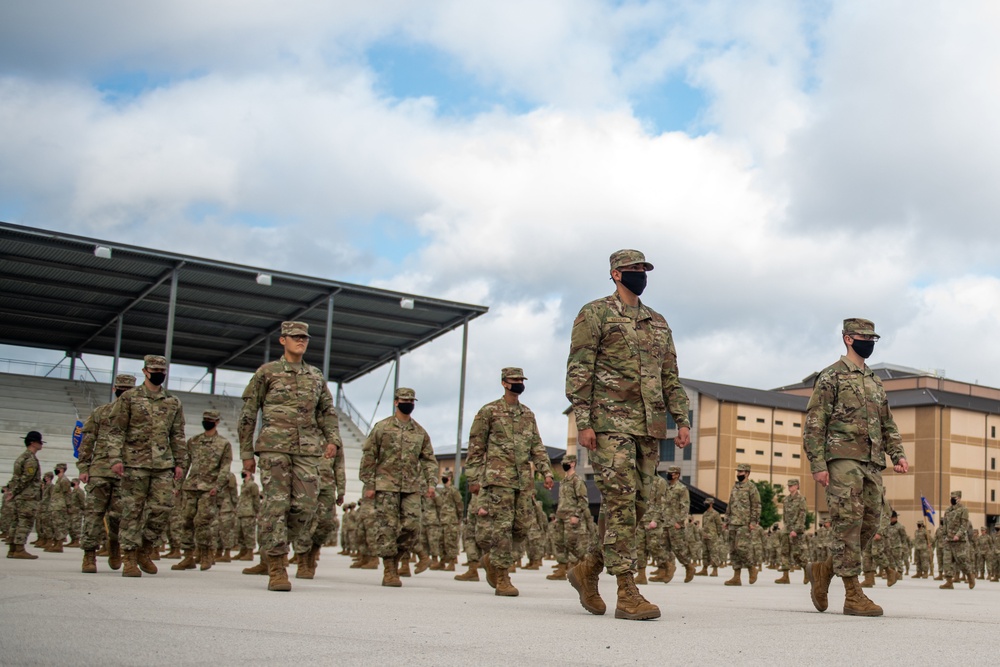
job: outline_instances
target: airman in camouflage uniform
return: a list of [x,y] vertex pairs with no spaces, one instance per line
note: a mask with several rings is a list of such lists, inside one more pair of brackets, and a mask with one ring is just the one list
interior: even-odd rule
[[478,569],[482,555],[475,537],[478,525],[480,498],[477,494],[470,494],[463,534],[463,547],[465,551],[468,567],[465,573],[455,575],[454,580],[479,582]]
[[484,406],[478,412],[470,429],[467,468],[469,487],[471,494],[481,494],[476,538],[483,553],[483,565],[488,581],[494,587],[496,596],[517,596],[519,592],[510,581],[509,568],[514,564],[535,512],[531,490],[535,487],[531,466],[545,477],[545,488],[552,489],[554,483],[548,457],[539,433],[533,412],[519,400],[526,379],[521,368],[508,367],[501,370],[501,381],[505,396]]
[[[440,564],[442,529],[437,506],[435,500],[424,496],[419,499],[421,503],[421,521],[420,530],[415,547],[418,555],[423,560],[429,558],[426,562],[426,569],[441,570]],[[415,570],[418,574],[424,570],[422,561]]]
[[343,448],[338,448],[337,455],[332,459],[321,459],[319,467],[320,473],[320,482],[318,498],[318,507],[312,532],[312,548],[300,557],[296,574],[296,578],[313,579],[318,563],[318,557],[322,547],[330,539],[331,535],[335,536],[337,526],[336,507],[343,505],[346,488],[346,472]]
[[532,489],[533,504],[535,508],[535,521],[529,529],[528,540],[528,551],[529,563],[524,569],[537,570],[541,568],[546,551],[548,518],[541,502],[537,497],[536,490]]
[[659,617],[659,609],[640,595],[632,574],[636,567],[636,529],[641,523],[658,460],[660,440],[667,437],[667,412],[671,414],[679,429],[674,444],[682,448],[690,443],[689,402],[679,380],[674,344],[667,320],[638,300],[652,266],[637,250],[619,250],[610,257],[611,278],[615,281],[616,293],[585,305],[574,321],[566,377],[566,392],[576,421],[579,445],[590,450],[589,460],[595,471],[595,480],[602,493],[601,518],[595,548],[567,577],[580,594],[581,605],[593,614],[603,614],[606,607],[598,591],[599,574],[604,567],[619,580],[616,618],[639,620]]
[[975,587],[975,574],[969,555],[969,533],[971,526],[968,516],[968,510],[961,501],[962,497],[962,490],[952,490],[951,495],[951,506],[945,511],[941,529],[946,532],[944,537],[945,553],[945,563],[951,563],[951,569],[945,568],[946,583],[940,586],[941,589],[953,589],[953,583],[956,573],[965,575],[970,589]]
[[167,372],[167,361],[162,355],[147,355],[144,359],[144,383],[122,394],[114,403],[109,417],[108,458],[112,472],[122,478],[120,489],[122,508],[120,524],[120,540],[123,551],[123,577],[140,577],[142,572],[154,574],[158,571],[151,558],[166,529],[173,500],[173,481],[184,476],[187,466],[184,432],[184,416],[180,400],[162,388]]
[[[717,568],[723,565],[725,558],[722,544],[723,529],[721,517],[714,507],[714,498],[709,497],[705,499],[706,509],[702,518],[702,536],[704,547],[704,557],[702,570],[695,574],[702,576],[718,576]],[[707,570],[710,564],[712,568],[711,573]]]
[[784,574],[774,583],[783,584],[789,584],[789,571],[795,567],[802,567],[805,572],[804,583],[808,583],[809,576],[808,555],[803,548],[805,540],[807,505],[805,498],[799,492],[799,479],[790,479],[787,483],[788,493],[784,499],[782,519],[785,528],[779,534],[780,540],[779,544],[780,562],[779,568]]
[[397,563],[412,551],[419,536],[421,516],[421,494],[433,500],[438,468],[429,436],[422,426],[410,417],[416,400],[414,389],[400,387],[394,393],[394,415],[376,423],[364,443],[359,475],[364,487],[364,497],[374,502],[377,554],[383,558],[384,571],[382,586],[401,587]]
[[224,563],[231,562],[231,550],[237,545],[238,533],[235,511],[239,495],[238,484],[234,474],[230,471],[227,476],[226,488],[218,495],[219,505],[219,510],[212,522],[211,531],[215,551],[214,560]]
[[83,513],[86,503],[86,495],[78,479],[71,480],[71,491],[67,503],[67,511],[69,522],[68,528],[71,541],[67,546],[71,548],[79,548],[81,545],[80,541],[81,535]]
[[0,537],[7,538],[9,534],[10,528],[13,522],[13,511],[14,507],[13,502],[8,502],[6,498],[7,487],[4,485],[0,491]]
[[[263,365],[258,369],[244,391],[239,426],[240,454],[245,471],[252,475],[256,469],[255,456],[259,459],[263,497],[259,520],[261,552],[261,563],[248,571],[255,574],[266,569],[269,576],[268,591],[291,591],[284,560],[291,544],[298,553],[305,554],[312,549],[312,525],[318,502],[321,456],[333,460],[341,446],[338,419],[326,379],[320,370],[305,363],[303,358],[309,343],[308,323],[288,321],[282,323],[279,341],[285,351],[280,359]],[[254,443],[258,410],[262,416],[262,428]]]
[[886,393],[879,378],[865,363],[878,338],[873,323],[866,319],[852,318],[845,320],[841,335],[847,353],[818,375],[812,396],[808,404],[803,436],[804,446],[814,479],[825,488],[834,537],[833,556],[825,562],[813,564],[811,594],[814,605],[821,612],[827,608],[829,583],[835,574],[843,579],[846,592],[844,614],[876,617],[884,612],[866,597],[857,579],[861,571],[862,552],[877,531],[883,504],[882,472],[887,454],[891,457],[896,472],[905,473],[908,469],[899,433],[890,411]]
[[[653,480],[642,524],[637,531],[637,557],[638,569],[635,582],[643,586],[650,581],[659,581],[668,582],[673,575],[673,555],[668,553],[664,536],[666,520],[667,481],[658,474]],[[647,580],[645,572],[648,556],[657,567]]]
[[690,510],[690,496],[686,485],[679,480],[681,471],[679,466],[668,467],[667,485],[664,497],[664,539],[665,549],[668,553],[685,567],[685,574],[684,583],[688,583],[693,580],[696,570],[695,565],[692,561],[686,538],[686,525]]
[[904,570],[906,560],[904,553],[909,543],[909,538],[903,526],[898,521],[898,513],[892,509],[886,536],[888,542],[887,550],[890,562],[890,570],[887,575],[891,585],[900,579]]
[[261,502],[259,488],[253,477],[244,471],[241,474],[243,481],[237,505],[236,515],[239,527],[239,540],[240,550],[234,560],[245,561],[253,560],[253,553],[256,546],[256,524]]
[[927,578],[932,572],[931,556],[932,552],[932,541],[930,535],[922,521],[917,523],[914,538],[914,558],[916,571],[912,578]]
[[212,524],[218,514],[221,497],[228,492],[230,472],[233,457],[232,444],[218,433],[217,427],[221,418],[217,410],[204,411],[202,418],[203,433],[187,440],[187,451],[189,459],[189,468],[181,489],[185,497],[183,521],[181,528],[180,543],[184,552],[183,560],[171,567],[172,571],[194,569],[196,565],[195,549],[197,545],[201,571],[211,569],[213,562]]
[[760,531],[761,503],[758,488],[749,479],[751,468],[749,464],[741,463],[737,465],[737,480],[731,492],[727,512],[728,539],[731,563],[734,570],[733,577],[724,583],[729,586],[742,586],[741,570],[747,568],[749,575],[749,584],[755,584],[757,575],[753,554],[752,531]]
[[50,493],[49,509],[53,534],[51,541],[44,551],[52,553],[62,553],[65,540],[69,529],[68,514],[68,507],[73,487],[65,474],[68,466],[64,463],[58,463],[55,469],[55,476]]
[[557,569],[545,578],[552,580],[565,580],[568,569],[584,558],[586,553],[587,537],[585,519],[589,519],[589,500],[585,483],[576,474],[577,455],[570,454],[563,457],[562,464],[564,475],[560,484],[556,514],[556,551]]
[[25,545],[34,523],[42,493],[40,464],[36,456],[44,444],[42,436],[38,431],[30,431],[24,439],[26,450],[14,462],[11,479],[5,490],[4,499],[12,508],[12,517],[7,540],[9,547],[7,558],[18,559],[35,559],[38,557],[25,551]]
[[437,489],[435,499],[442,530],[442,551],[441,555],[443,564],[441,569],[445,571],[454,571],[459,551],[459,536],[462,517],[464,510],[464,503],[459,490],[452,485],[452,475],[449,470],[442,475],[442,486]]

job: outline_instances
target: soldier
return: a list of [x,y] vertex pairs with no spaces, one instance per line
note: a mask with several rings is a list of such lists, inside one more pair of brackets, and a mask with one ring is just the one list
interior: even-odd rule
[[902,576],[906,559],[904,555],[909,539],[904,527],[898,521],[898,513],[892,509],[886,536],[888,543],[886,547],[890,561],[890,565],[887,574],[887,585],[892,587]]
[[6,496],[7,487],[3,486],[0,490],[0,517],[0,537],[7,539],[9,535],[10,528],[13,522],[13,503],[7,501]]
[[891,457],[896,473],[907,473],[909,466],[904,454],[899,433],[890,411],[886,393],[879,378],[865,363],[878,339],[873,322],[864,319],[852,318],[844,321],[842,336],[846,349],[846,355],[819,374],[808,406],[804,432],[804,445],[814,479],[825,488],[832,525],[833,539],[832,558],[812,565],[811,597],[817,610],[825,611],[828,606],[828,588],[834,574],[843,579],[846,592],[844,611],[846,615],[881,616],[884,610],[866,597],[857,579],[861,569],[862,553],[877,531],[883,504],[882,472],[887,454]]
[[556,534],[556,551],[557,569],[545,578],[552,580],[566,580],[568,567],[575,566],[585,556],[586,536],[586,527],[583,522],[589,515],[589,501],[585,483],[576,474],[577,455],[570,454],[564,456],[561,463],[564,473],[560,486],[556,516],[557,521]]
[[213,523],[212,530],[216,552],[213,559],[218,562],[227,563],[232,561],[231,550],[236,547],[238,539],[238,530],[236,516],[236,507],[238,503],[239,493],[238,485],[235,475],[228,471],[226,488],[219,494],[219,510]]
[[11,479],[5,488],[4,499],[12,508],[11,524],[7,540],[9,547],[7,558],[18,559],[37,559],[37,556],[26,551],[25,545],[34,523],[42,493],[40,464],[37,458],[37,454],[45,444],[39,431],[29,431],[24,438],[26,450],[14,462]]
[[438,508],[434,499],[423,496],[421,500],[421,528],[416,546],[419,559],[415,571],[418,575],[426,569],[441,570],[441,542],[442,532],[441,523],[438,513]]
[[68,509],[72,488],[70,481],[65,474],[68,466],[64,463],[60,463],[55,467],[48,508],[52,530],[52,539],[44,551],[52,553],[62,553],[65,541],[69,528]]
[[535,520],[529,530],[528,543],[529,564],[523,569],[537,570],[541,568],[546,549],[546,531],[548,524],[548,519],[541,502],[537,497],[536,489],[532,489],[531,494],[535,511]]
[[481,560],[481,553],[475,538],[478,522],[478,512],[480,500],[478,495],[470,495],[463,535],[463,547],[466,553],[468,570],[464,573],[455,575],[454,580],[479,582],[478,568]]
[[319,464],[320,476],[320,483],[317,501],[318,507],[312,533],[312,548],[300,557],[296,574],[296,578],[310,579],[314,578],[320,552],[323,545],[327,543],[331,535],[335,537],[337,528],[336,507],[343,505],[346,488],[346,472],[343,448],[339,448],[336,456],[332,459],[321,459]]
[[570,400],[577,427],[579,445],[591,451],[589,456],[602,497],[601,519],[592,551],[567,576],[579,594],[582,606],[593,614],[602,615],[607,608],[598,591],[599,576],[604,567],[618,579],[616,618],[636,620],[659,618],[660,610],[641,595],[632,577],[636,566],[636,527],[641,524],[658,461],[660,440],[667,437],[666,414],[670,413],[679,428],[673,443],[682,449],[690,443],[689,401],[680,383],[672,334],[665,319],[640,301],[648,272],[654,268],[637,250],[619,250],[610,256],[610,270],[616,293],[585,305],[574,321],[570,351],[567,362],[566,396]]
[[962,497],[962,490],[952,490],[951,495],[951,506],[946,510],[942,523],[942,530],[944,530],[945,560],[951,563],[953,569],[945,569],[946,583],[940,586],[941,589],[952,589],[956,571],[961,574],[965,574],[970,589],[975,587],[975,575],[969,553],[968,533],[971,526],[968,517],[968,510],[961,501]]
[[[668,485],[666,479],[658,475],[654,478],[642,524],[637,531],[638,572],[636,578],[636,584],[645,584],[649,581],[668,583],[672,580],[675,571],[674,556],[669,552],[664,534],[667,523],[667,499]],[[647,553],[657,566],[647,581],[645,573]]]
[[413,550],[420,531],[421,511],[421,494],[432,500],[435,496],[435,480],[438,468],[429,436],[422,426],[411,417],[416,399],[414,389],[399,387],[394,394],[394,415],[376,423],[364,442],[359,477],[364,485],[363,497],[373,502],[375,518],[374,524],[376,553],[383,558],[384,571],[382,585],[392,587],[402,586],[398,571],[398,562]]
[[442,528],[442,553],[443,565],[442,570],[454,572],[459,550],[459,538],[460,528],[464,506],[460,492],[452,485],[452,475],[450,471],[445,471],[441,478],[442,485],[436,493],[435,499]]
[[779,569],[783,572],[782,577],[774,582],[780,584],[789,584],[789,571],[795,567],[802,567],[805,573],[803,583],[809,582],[808,554],[803,550],[806,526],[805,526],[808,509],[805,498],[799,493],[799,479],[790,479],[787,483],[788,493],[784,499],[782,519],[784,526],[784,530],[780,532],[780,564]]
[[728,586],[742,586],[741,573],[742,568],[748,569],[749,583],[754,584],[758,576],[753,557],[753,549],[751,532],[759,530],[761,507],[759,492],[755,484],[749,481],[750,464],[740,463],[737,467],[737,481],[734,485],[730,495],[727,514],[728,520],[728,538],[730,558],[734,573],[732,578],[723,583]]
[[[252,475],[256,469],[255,456],[259,458],[263,496],[260,518],[261,563],[244,571],[254,574],[268,572],[268,591],[291,591],[284,560],[291,545],[303,555],[312,549],[312,522],[318,506],[320,457],[333,459],[341,447],[339,424],[327,382],[321,371],[302,361],[309,342],[308,323],[287,321],[282,323],[279,341],[284,350],[282,358],[259,367],[243,393],[244,402],[239,421],[240,454],[245,472]],[[254,443],[258,410],[262,415],[262,429]]]
[[[190,465],[182,487],[185,511],[182,524],[180,541],[184,554],[183,560],[171,567],[172,571],[194,569],[198,563],[202,572],[210,569],[213,565],[211,524],[218,513],[222,494],[228,494],[229,478],[233,455],[231,443],[218,433],[217,426],[221,419],[218,411],[210,410],[203,413],[202,421],[203,433],[188,440],[187,449]],[[197,562],[195,552],[196,545],[198,550]]]
[[927,578],[932,571],[931,561],[932,545],[931,539],[929,533],[926,529],[924,523],[921,521],[917,523],[914,538],[914,558],[916,571],[912,578]]
[[158,355],[145,355],[144,360],[144,383],[122,394],[114,403],[109,417],[108,458],[112,472],[122,478],[120,490],[122,502],[120,534],[124,565],[122,577],[141,577],[142,572],[155,575],[158,570],[150,557],[166,528],[173,501],[173,480],[183,478],[187,467],[184,437],[184,416],[180,400],[162,388],[167,372],[166,358]]
[[80,536],[82,521],[82,514],[86,497],[78,479],[71,479],[70,484],[71,489],[67,499],[67,508],[68,530],[70,539],[70,543],[66,545],[69,548],[80,548]]
[[[702,571],[695,573],[700,576],[718,577],[717,568],[723,564],[724,558],[721,551],[720,544],[723,532],[721,517],[714,507],[714,498],[705,498],[706,509],[702,518],[702,538],[704,546],[704,555]],[[711,565],[711,574],[707,569]]]
[[688,583],[693,580],[696,569],[689,552],[686,536],[685,527],[690,510],[690,501],[689,492],[686,485],[679,481],[681,471],[679,466],[674,465],[668,468],[667,485],[664,495],[664,536],[665,550],[672,553],[674,558],[685,567],[685,574],[684,583]]
[[547,454],[541,440],[533,412],[519,401],[526,379],[521,368],[508,367],[501,370],[501,384],[504,389],[503,397],[487,404],[479,410],[470,429],[467,465],[467,477],[471,494],[485,494],[480,503],[476,538],[483,553],[482,561],[488,584],[495,588],[496,596],[517,596],[519,592],[510,581],[509,569],[519,557],[521,544],[536,511],[530,493],[534,486],[531,464],[545,477],[545,489],[553,489],[554,483]]
[[242,471],[241,476],[243,480],[236,511],[239,535],[238,542],[241,549],[234,560],[241,561],[253,561],[253,552],[256,546],[256,537],[255,532],[257,517],[260,507],[260,491],[252,475]]

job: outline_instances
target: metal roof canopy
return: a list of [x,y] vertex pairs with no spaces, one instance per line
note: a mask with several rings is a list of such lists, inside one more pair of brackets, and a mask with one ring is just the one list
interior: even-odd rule
[[279,346],[270,347],[285,319],[309,322],[313,342],[304,360],[324,370],[329,381],[347,383],[454,329],[464,326],[463,363],[469,321],[488,312],[488,308],[323,279],[204,259],[0,222],[0,343],[63,350],[73,358],[83,353],[109,355],[135,358],[163,351],[169,362],[209,368],[222,369],[252,372],[267,360],[281,355]]

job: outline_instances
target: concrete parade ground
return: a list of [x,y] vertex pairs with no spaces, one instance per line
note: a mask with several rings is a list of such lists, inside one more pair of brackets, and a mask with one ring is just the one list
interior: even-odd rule
[[522,594],[517,598],[496,598],[486,583],[454,582],[453,573],[431,571],[403,580],[403,589],[381,588],[381,571],[349,569],[350,559],[325,548],[314,581],[293,580],[292,593],[267,592],[267,577],[241,575],[245,562],[215,565],[209,572],[169,570],[176,560],[157,560],[160,574],[125,580],[99,559],[97,575],[79,573],[82,552],[73,548],[61,554],[43,554],[35,561],[0,559],[0,665],[270,665],[740,665],[996,665],[1000,609],[1000,584],[980,580],[971,592],[965,584],[943,592],[934,581],[905,578],[888,590],[882,580],[866,593],[887,611],[881,619],[842,616],[843,587],[837,578],[831,587],[829,611],[816,613],[799,573],[792,574],[793,585],[775,585],[776,572],[766,569],[754,586],[723,587],[728,568],[717,578],[698,577],[683,585],[683,568],[671,583],[640,586],[644,595],[662,609],[661,619],[641,622],[614,619],[615,580],[602,576],[601,590],[609,611],[599,618],[584,611],[568,581],[546,581],[550,562],[540,571],[519,571],[511,578]]

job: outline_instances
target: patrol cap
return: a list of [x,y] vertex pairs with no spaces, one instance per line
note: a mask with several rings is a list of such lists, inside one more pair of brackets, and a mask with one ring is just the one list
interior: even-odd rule
[[209,420],[219,422],[221,418],[219,411],[215,410],[205,410],[202,416],[204,420]]
[[37,431],[29,431],[26,435],[24,439],[25,447],[32,443],[37,442],[45,444],[41,433]]
[[916,524],[917,527],[923,527],[924,525],[923,521],[918,521]]
[[787,481],[787,487],[790,488],[793,486],[798,486],[800,485],[800,481],[796,478],[792,478]]
[[394,397],[396,400],[405,401],[416,401],[415,392],[412,388],[400,387],[395,390]]
[[117,374],[114,381],[114,386],[120,388],[130,388],[136,386],[136,379],[134,375],[128,374]]
[[668,467],[668,473],[672,474],[677,473],[679,474],[681,472],[681,468],[679,466],[673,465]]
[[646,260],[643,253],[637,250],[629,249],[623,249],[615,252],[610,256],[610,269],[613,270],[626,266],[637,264],[642,264],[647,272],[654,269],[654,266]]
[[751,472],[751,468],[750,464],[745,463],[741,463],[737,465],[737,471],[747,472]]
[[520,379],[518,380],[524,380],[528,379],[524,376],[523,369],[518,367],[507,367],[502,369],[501,374],[501,381]]
[[562,463],[573,463],[577,462],[577,456],[573,454],[567,454],[569,455],[565,455],[562,459]]
[[705,500],[705,504],[707,505],[711,505],[714,504],[714,498],[710,497],[707,497]]
[[962,497],[962,491],[960,490],[953,490],[950,495],[954,498],[958,498],[961,499]]
[[66,463],[58,463],[55,467],[56,471],[60,469],[64,471],[68,469],[68,467]]
[[891,513],[891,518],[898,518],[898,514],[897,511],[893,510]]
[[303,335],[308,337],[309,335],[308,331],[309,327],[308,323],[297,321],[286,321],[281,323],[281,336],[299,336]]
[[880,337],[876,334],[874,323],[870,320],[859,318],[849,318],[844,320],[842,334],[855,334],[872,336],[877,339]]
[[154,369],[165,370],[167,369],[167,362],[165,357],[161,355],[144,355],[144,364],[145,368],[152,370]]

